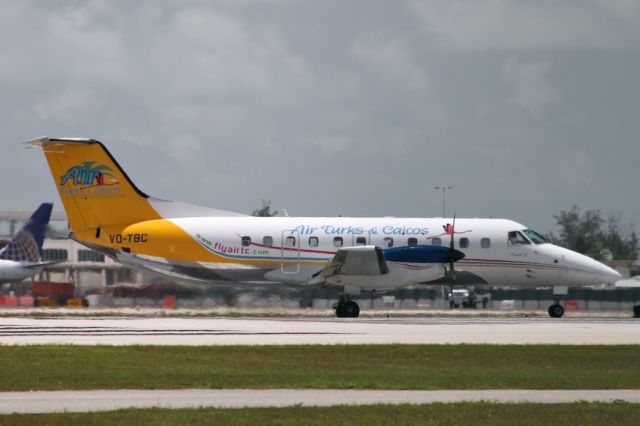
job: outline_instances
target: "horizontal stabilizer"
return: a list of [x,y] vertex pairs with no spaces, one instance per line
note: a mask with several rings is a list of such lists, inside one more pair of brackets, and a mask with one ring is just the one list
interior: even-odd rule
[[180,202],[164,200],[152,197],[147,198],[152,207],[163,217],[168,218],[204,217],[230,217],[247,216],[247,215],[235,212],[198,206]]
[[35,270],[49,266],[59,263],[61,262],[59,261],[44,261],[40,262],[24,262],[20,264],[21,267],[28,270]]

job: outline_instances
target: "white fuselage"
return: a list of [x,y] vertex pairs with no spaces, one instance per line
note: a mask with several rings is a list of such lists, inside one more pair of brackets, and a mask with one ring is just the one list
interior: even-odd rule
[[[450,245],[451,233],[446,233],[447,225],[454,221],[449,218],[301,218],[279,217],[266,218],[250,217],[197,217],[190,218],[166,219],[181,229],[212,257],[198,259],[190,259],[155,256],[152,250],[129,254],[120,252],[117,257],[124,262],[152,269],[170,276],[186,278],[198,278],[208,281],[230,281],[250,283],[275,282],[301,284],[314,284],[313,276],[328,264],[338,249],[362,245],[386,248],[413,245]],[[590,258],[546,242],[536,244],[533,239],[525,238],[518,242],[509,240],[509,232],[526,230],[523,225],[509,220],[495,219],[457,219],[455,223],[454,247],[465,254],[465,258],[456,263],[456,271],[472,274],[478,282],[498,286],[532,287],[593,285],[612,281],[619,278],[619,274],[606,266]],[[444,263],[431,263],[389,262],[389,274],[375,276],[351,277],[345,282],[338,277],[327,285],[355,285],[362,290],[381,290],[399,288],[418,283],[428,283],[443,277],[445,272]],[[148,244],[153,245],[154,234],[149,230]]]

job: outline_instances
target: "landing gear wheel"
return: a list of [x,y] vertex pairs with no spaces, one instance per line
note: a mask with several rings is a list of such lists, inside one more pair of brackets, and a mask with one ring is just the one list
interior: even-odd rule
[[355,318],[359,316],[360,309],[357,303],[353,301],[344,301],[342,300],[335,305],[334,304],[337,318]]
[[548,313],[550,317],[555,318],[559,318],[563,316],[564,314],[564,308],[559,304],[552,304],[548,309]]
[[353,318],[355,318],[359,316],[360,309],[357,303],[353,301],[348,301],[348,302],[344,304],[344,308],[343,309],[346,317]]

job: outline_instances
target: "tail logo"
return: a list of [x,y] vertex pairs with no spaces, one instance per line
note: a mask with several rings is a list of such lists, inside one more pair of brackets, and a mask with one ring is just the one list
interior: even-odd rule
[[93,161],[86,161],[68,169],[66,173],[60,177],[60,186],[62,191],[68,195],[108,195],[115,194],[120,192],[118,180],[115,177],[111,168],[105,165],[98,165]]

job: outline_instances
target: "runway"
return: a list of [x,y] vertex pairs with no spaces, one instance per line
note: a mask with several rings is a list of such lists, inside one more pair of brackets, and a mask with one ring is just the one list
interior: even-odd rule
[[263,319],[257,318],[164,318],[90,317],[26,318],[4,317],[0,319],[0,344],[96,344],[119,345],[141,344],[162,345],[218,345],[357,344],[448,344],[471,343],[510,344],[640,344],[640,321],[632,318],[469,318],[367,318],[352,319],[284,318]]
[[213,390],[209,389],[187,389],[185,390],[123,390],[0,392],[0,414],[107,411],[128,408],[149,408],[154,407],[175,408],[198,408],[205,407],[228,408],[304,406],[364,405],[371,404],[419,404],[487,401],[501,403],[571,403],[580,401],[599,402],[625,401],[631,403],[640,403],[640,390],[447,390],[425,391],[399,390],[392,391],[382,390],[355,390],[333,389],[324,390],[302,389],[268,389],[264,390],[242,389]]

